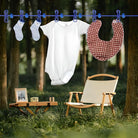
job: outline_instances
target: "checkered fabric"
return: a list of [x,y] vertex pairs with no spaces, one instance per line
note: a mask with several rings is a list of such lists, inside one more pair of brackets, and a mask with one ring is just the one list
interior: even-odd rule
[[122,23],[121,22],[117,20],[113,20],[112,24],[113,32],[114,32],[113,37],[110,41],[105,41],[100,39],[98,35],[100,28],[102,24],[103,23],[99,20],[94,21],[96,22],[92,22],[88,29],[87,36],[87,41],[88,47],[93,56],[97,59],[101,61],[107,61],[105,60],[109,59],[118,53],[121,47],[123,40],[124,36],[124,32]]

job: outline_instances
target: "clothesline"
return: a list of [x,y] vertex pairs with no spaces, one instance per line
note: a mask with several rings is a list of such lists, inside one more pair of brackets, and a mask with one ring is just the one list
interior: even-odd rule
[[76,20],[78,19],[76,18],[88,17],[92,17],[92,20],[95,21],[98,16],[98,18],[107,17],[116,17],[119,21],[122,16],[122,18],[129,17],[138,17],[138,15],[125,15],[125,13],[119,14],[121,13],[120,10],[116,10],[116,13],[118,14],[114,15],[103,15],[100,13],[96,14],[96,10],[92,10],[92,15],[82,15],[81,13],[77,14],[77,10],[73,10],[73,15],[65,15],[62,13],[60,13],[60,15],[58,10],[55,10],[55,15],[48,15],[44,13],[41,14],[41,10],[37,10],[37,15],[33,15],[26,13],[24,15],[24,11],[22,10],[20,10],[20,15],[15,15],[11,13],[12,14],[8,14],[8,10],[4,10],[4,15],[0,15],[0,17],[4,17],[4,22],[7,23],[8,23],[8,18],[10,17],[11,19],[15,17],[20,17],[20,20],[24,22],[24,17],[26,18],[33,17],[37,17],[37,20],[41,22],[41,18],[44,17],[42,18],[51,17],[55,17],[55,21],[58,21],[60,16],[60,18],[67,17],[73,17],[74,22]]

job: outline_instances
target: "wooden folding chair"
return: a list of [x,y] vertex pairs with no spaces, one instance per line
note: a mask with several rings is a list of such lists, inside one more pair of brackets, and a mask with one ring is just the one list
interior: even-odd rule
[[[82,113],[81,110],[82,108],[86,108],[93,107],[101,106],[101,110],[100,113],[102,114],[105,105],[106,106],[111,106],[111,109],[114,116],[115,114],[115,112],[113,108],[113,102],[112,104],[113,95],[117,94],[115,92],[115,91],[118,80],[119,77],[117,76],[112,75],[108,74],[97,74],[88,77],[86,82],[85,85],[83,92],[69,92],[69,101],[65,103],[67,106],[66,116],[68,116],[70,106],[71,107],[80,109],[79,110],[80,114]],[[105,77],[109,77],[112,79],[108,80],[92,80],[97,77],[102,77],[100,76]],[[76,102],[72,102],[71,103],[72,99],[74,93],[76,97]],[[81,101],[79,101],[79,94],[82,94]]]

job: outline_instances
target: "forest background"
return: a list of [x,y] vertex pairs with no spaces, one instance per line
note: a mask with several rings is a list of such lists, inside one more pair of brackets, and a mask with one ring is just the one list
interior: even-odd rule
[[[109,121],[113,122],[111,128],[117,124],[114,122],[124,122],[122,115],[127,116],[125,121],[129,122],[131,119],[131,123],[137,125],[138,101],[138,32],[138,18],[134,17],[121,19],[124,29],[124,41],[121,50],[117,55],[105,62],[99,61],[94,58],[89,51],[88,48],[85,35],[82,38],[80,51],[77,64],[74,75],[68,84],[61,86],[51,86],[49,76],[44,71],[45,62],[48,46],[48,41],[47,37],[43,35],[42,31],[39,29],[41,37],[39,41],[33,41],[30,27],[37,18],[25,18],[25,23],[23,27],[23,32],[24,38],[20,42],[16,40],[13,27],[20,18],[16,17],[9,19],[8,23],[4,23],[4,18],[0,17],[0,83],[0,108],[1,124],[0,135],[12,135],[14,131],[13,124],[19,123],[19,120],[26,119],[26,122],[29,122],[28,119],[17,113],[14,110],[8,109],[8,104],[15,101],[15,97],[14,88],[25,87],[28,89],[28,97],[38,96],[42,100],[48,100],[48,96],[54,96],[59,103],[59,107],[51,109],[51,113],[44,115],[39,118],[42,126],[39,126],[37,120],[37,116],[35,121],[39,128],[43,129],[48,127],[47,123],[50,122],[42,120],[52,115],[55,109],[58,113],[58,117],[54,116],[53,126],[51,131],[45,131],[40,135],[53,134],[57,133],[54,128],[62,128],[74,127],[75,118],[79,123],[79,127],[83,125],[87,128],[91,128],[90,125],[86,127],[84,123],[92,122],[92,129],[95,125],[93,120],[89,120],[89,116],[93,117],[93,112],[97,115],[97,109],[92,109],[84,111],[84,116],[78,116],[77,112],[73,110],[71,117],[66,120],[65,115],[66,107],[63,102],[68,101],[68,92],[74,90],[82,91],[85,82],[87,78],[87,76],[99,73],[107,73],[117,75],[119,76],[119,80],[116,92],[118,92],[114,99],[114,103],[117,111],[118,111],[116,118],[109,117],[111,119],[106,118],[106,114],[110,113],[110,111],[105,112],[105,119],[99,116],[94,116],[98,130],[107,127]],[[8,9],[9,13],[18,14],[20,9],[24,10],[24,13],[34,14],[36,15],[38,9],[49,15],[53,15],[56,8],[60,13],[72,15],[75,8],[79,13],[86,14],[92,14],[92,10],[94,9],[103,15],[115,15],[117,9],[121,10],[121,14],[123,13],[131,15],[138,15],[138,1],[136,0],[131,1],[119,0],[57,0],[0,0],[0,14],[3,14],[4,10]],[[111,39],[113,35],[113,31],[111,25],[111,23],[114,17],[102,17],[102,26],[99,33],[100,38],[107,41]],[[47,17],[42,20],[41,26],[55,19],[52,17]],[[84,18],[80,19],[90,24],[92,23],[92,17]],[[64,17],[59,20],[67,21],[72,20],[72,17]],[[31,130],[35,131],[36,136],[38,134],[38,130],[30,124]],[[104,136],[108,135],[108,129],[101,131],[100,136],[105,131]],[[60,126],[55,126],[57,120]],[[12,130],[12,132],[7,132],[6,130]],[[14,122],[15,117],[19,118]],[[64,124],[61,120],[65,120]],[[109,134],[113,134],[111,130]],[[102,123],[105,122],[105,127]],[[134,116],[132,118],[128,115]],[[8,127],[10,123],[11,128]],[[103,122],[99,121],[103,119]],[[3,128],[5,123],[5,129]],[[10,119],[4,118],[9,117]]]

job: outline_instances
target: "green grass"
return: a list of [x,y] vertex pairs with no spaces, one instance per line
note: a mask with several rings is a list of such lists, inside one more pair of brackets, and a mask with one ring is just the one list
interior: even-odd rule
[[[77,80],[81,80],[80,74],[81,73],[77,72],[68,84],[61,86],[51,86],[48,78],[47,77],[46,86],[43,92],[35,90],[35,76],[28,76],[24,75],[20,76],[20,87],[27,87],[28,91],[28,95],[29,99],[34,96],[38,96],[40,101],[44,101],[48,100],[50,96],[54,96],[59,105],[55,107],[50,108],[46,113],[43,113],[43,107],[36,116],[30,116],[32,115],[25,116],[20,113],[17,109],[11,108],[7,111],[0,111],[0,138],[40,138],[129,138],[133,138],[137,137],[138,133],[138,120],[136,116],[123,116],[123,110],[125,102],[126,84],[124,80],[120,78],[118,85],[116,90],[117,94],[114,98],[114,102],[115,106],[116,116],[113,118],[110,107],[105,107],[103,115],[99,115],[100,108],[98,107],[86,109],[81,110],[84,114],[80,115],[77,109],[70,108],[69,117],[65,117],[66,109],[66,105],[64,105],[64,102],[68,101],[69,96],[68,92],[76,90],[77,91],[82,91],[83,87],[82,82]],[[33,107],[30,109],[35,110]]]

